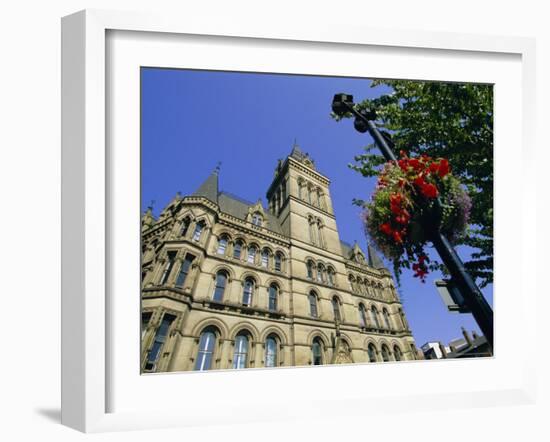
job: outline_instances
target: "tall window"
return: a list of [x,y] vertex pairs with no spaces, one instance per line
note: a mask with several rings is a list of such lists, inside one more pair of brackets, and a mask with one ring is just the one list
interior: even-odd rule
[[380,325],[378,315],[378,311],[375,306],[372,306],[371,311],[370,309],[371,321],[372,325],[379,329],[381,328]]
[[247,359],[248,353],[248,349],[249,341],[248,336],[245,332],[236,336],[235,342],[233,364],[233,368],[236,369],[246,368],[248,363]]
[[242,304],[245,306],[251,306],[255,285],[254,280],[250,279],[252,278],[247,278],[244,283],[243,291]]
[[228,241],[228,237],[226,235],[222,235],[219,240],[218,245],[217,253],[224,256],[227,248]]
[[280,252],[275,253],[274,264],[275,271],[281,271],[282,269],[282,256]]
[[310,309],[310,315],[315,318],[319,317],[318,316],[317,299],[317,297],[314,292],[310,292],[308,296],[309,303]]
[[386,329],[391,329],[390,321],[389,316],[389,315],[388,311],[384,308],[382,314],[383,314],[384,322]]
[[368,345],[368,349],[367,349],[370,363],[371,362],[377,362],[376,354],[376,350],[373,344],[372,343]]
[[309,279],[313,279],[313,269],[314,265],[312,261],[307,261],[306,265],[307,267],[307,276]]
[[250,246],[248,249],[248,254],[247,261],[250,263],[255,264],[256,250],[255,246]]
[[194,369],[198,371],[208,370],[212,368],[213,357],[216,344],[216,334],[215,329],[211,328],[206,328],[202,333],[200,337],[198,351]]
[[269,251],[268,249],[264,249],[262,252],[261,259],[261,263],[262,267],[267,268],[268,268],[269,258]]
[[227,283],[227,273],[223,271],[221,271],[217,273],[216,278],[216,282],[213,296],[213,300],[216,301],[221,302],[223,299],[225,290]]
[[313,365],[322,365],[323,363],[323,346],[322,342],[320,338],[316,338],[313,340],[312,347],[312,359]]
[[299,180],[298,183],[298,197],[299,199],[303,199],[303,186],[304,184],[302,180]]
[[330,285],[334,285],[334,271],[330,266],[327,270],[328,282]]
[[200,221],[200,222],[196,224],[193,236],[193,241],[199,241],[201,236],[201,234],[205,226],[205,222],[204,221]]
[[307,188],[307,192],[308,200],[309,204],[312,204],[312,188],[308,186]]
[[275,284],[271,284],[268,290],[268,309],[271,311],[276,311],[278,306],[278,288]]
[[332,304],[334,316],[335,323],[336,322],[340,323],[341,321],[340,307],[338,299],[335,297],[333,297],[332,300]]
[[388,347],[384,344],[383,346],[382,344],[381,351],[382,357],[384,362],[386,362],[390,361],[390,358],[389,351]]
[[402,361],[402,353],[399,347],[398,346],[394,346],[393,353],[394,351],[394,356],[396,361]]
[[252,223],[257,226],[262,226],[262,217],[258,212],[254,213],[252,219]]
[[316,204],[319,208],[321,206],[320,201],[320,194],[321,192],[319,188],[317,188],[315,194],[316,200]]
[[167,283],[169,277],[174,265],[176,256],[176,252],[174,251],[169,251],[167,254],[167,261],[161,279],[160,284],[163,285]]
[[318,264],[317,269],[317,281],[320,282],[324,283],[324,268],[322,264]]
[[366,310],[364,304],[360,303],[362,304],[359,304],[359,313],[360,323],[361,327],[366,327],[367,325]]
[[141,328],[142,334],[141,332],[142,340],[144,336],[146,331],[147,325],[148,325],[151,318],[152,314],[151,312],[143,312],[142,315]]
[[407,323],[404,315],[402,310],[400,309],[399,308],[398,312],[402,323],[403,329],[407,329]]
[[314,220],[313,217],[309,217],[308,219],[309,227],[309,232],[310,240],[311,244],[316,245],[316,237],[315,235],[316,225]]
[[241,257],[242,247],[242,241],[239,240],[235,242],[233,253],[233,258],[238,259],[242,258]]
[[145,369],[148,370],[152,370],[154,369],[159,357],[161,349],[165,343],[169,328],[171,324],[174,320],[175,316],[168,314],[164,314],[160,325],[156,332],[153,344],[149,352]]
[[278,362],[277,340],[274,335],[270,335],[266,340],[265,347],[265,367],[277,367]]
[[187,233],[190,225],[190,218],[188,217],[186,217],[182,222],[180,233],[180,236],[186,236]]
[[176,284],[174,284],[178,287],[183,287],[183,286],[188,275],[193,261],[194,260],[194,256],[190,254],[187,254],[181,266],[176,280]]

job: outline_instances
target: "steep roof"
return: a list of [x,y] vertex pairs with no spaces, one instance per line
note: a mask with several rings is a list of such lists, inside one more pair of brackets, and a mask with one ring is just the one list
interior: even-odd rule
[[[218,203],[221,211],[228,214],[245,221],[250,208],[256,205],[256,204],[240,198],[227,192],[221,191],[218,195]],[[277,218],[267,211],[264,211],[267,221],[266,228],[276,233],[283,234],[281,227]]]
[[218,169],[215,169],[210,175],[201,185],[193,195],[194,196],[200,196],[204,197],[217,204],[218,204]]
[[385,268],[385,266],[383,262],[371,244],[368,244],[368,265],[376,269],[381,269]]

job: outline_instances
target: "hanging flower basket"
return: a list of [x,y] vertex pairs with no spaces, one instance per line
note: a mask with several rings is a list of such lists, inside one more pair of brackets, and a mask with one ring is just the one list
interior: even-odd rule
[[[446,235],[452,244],[464,235],[467,228],[471,207],[470,197],[458,179],[452,175],[448,160],[443,158],[434,159],[425,155],[411,159],[403,151],[399,160],[387,162],[379,175],[377,185],[371,201],[365,205],[363,216],[366,231],[378,249],[389,259],[393,261],[397,276],[401,267],[413,268],[414,275],[424,282],[431,265],[424,251],[424,247],[430,236],[430,232],[438,228]],[[435,204],[438,198],[441,204]]]

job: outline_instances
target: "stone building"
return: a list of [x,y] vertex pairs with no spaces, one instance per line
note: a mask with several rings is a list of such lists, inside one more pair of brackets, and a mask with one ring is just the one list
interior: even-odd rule
[[268,210],[259,201],[253,204],[218,189],[218,169],[212,173],[193,195],[185,196],[177,195],[155,220],[150,208],[142,217],[142,372],[154,372],[261,367],[317,365],[335,363],[359,363],[417,359],[418,353],[390,274],[370,245],[366,256],[356,243],[352,246],[340,240],[329,189],[330,180],[315,169],[314,161],[295,145],[289,156],[277,164],[273,180],[267,192]]

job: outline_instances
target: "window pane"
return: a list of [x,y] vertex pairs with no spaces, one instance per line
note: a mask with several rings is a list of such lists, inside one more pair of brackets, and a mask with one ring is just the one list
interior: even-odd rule
[[178,276],[176,280],[176,286],[181,287],[183,286],[189,272],[192,262],[194,258],[190,255],[187,255],[185,259],[180,268],[180,270]]
[[277,271],[281,271],[281,256],[280,254],[276,254],[275,257],[275,270]]
[[233,256],[235,259],[240,259],[241,255],[242,244],[239,242],[238,241],[235,245],[234,249]]
[[223,272],[219,272],[216,277],[216,284],[214,292],[213,299],[216,301],[221,301],[223,300],[224,292],[226,284],[226,276]]
[[321,343],[317,340],[316,339],[313,343],[312,350],[313,361],[313,365],[322,365],[322,350]]
[[269,253],[267,250],[264,250],[262,254],[262,266],[266,268],[268,267]]
[[278,291],[276,287],[274,286],[270,286],[269,291],[269,297],[268,306],[269,310],[274,311],[277,309],[277,303]]
[[242,301],[243,305],[248,306],[250,306],[252,302],[252,298],[254,286],[254,283],[250,280],[246,280],[244,285],[243,292],[243,297]]
[[157,360],[159,356],[160,351],[166,339],[167,333],[170,326],[175,317],[169,314],[165,314],[159,327],[157,330],[154,341],[148,356],[148,360],[150,364],[154,364]]
[[174,265],[175,261],[176,254],[175,250],[167,253],[167,262],[165,266],[165,269],[162,276],[160,284],[162,285],[166,283],[168,279]]
[[220,254],[224,255],[227,245],[227,238],[225,237],[221,237],[223,238],[220,238],[218,246],[217,253]]
[[236,337],[235,344],[234,357],[233,364],[233,368],[237,369],[246,367],[246,363],[248,348],[248,338],[244,335],[240,335]]
[[271,337],[269,337],[266,341],[266,349],[265,366],[268,367],[276,367],[277,365],[277,343],[275,339]]
[[203,227],[204,227],[204,222],[201,221],[196,225],[193,237],[194,242],[195,241],[199,241]]
[[314,294],[310,294],[309,297],[310,308],[310,312],[312,317],[317,317],[318,314],[317,309],[317,300],[315,295]]
[[256,250],[254,247],[250,247],[248,250],[248,262],[250,263],[254,263],[255,260]]
[[200,338],[197,359],[195,365],[195,370],[207,370],[211,368],[212,359],[213,353],[215,346],[215,336],[213,332],[207,331],[209,332],[203,332]]

